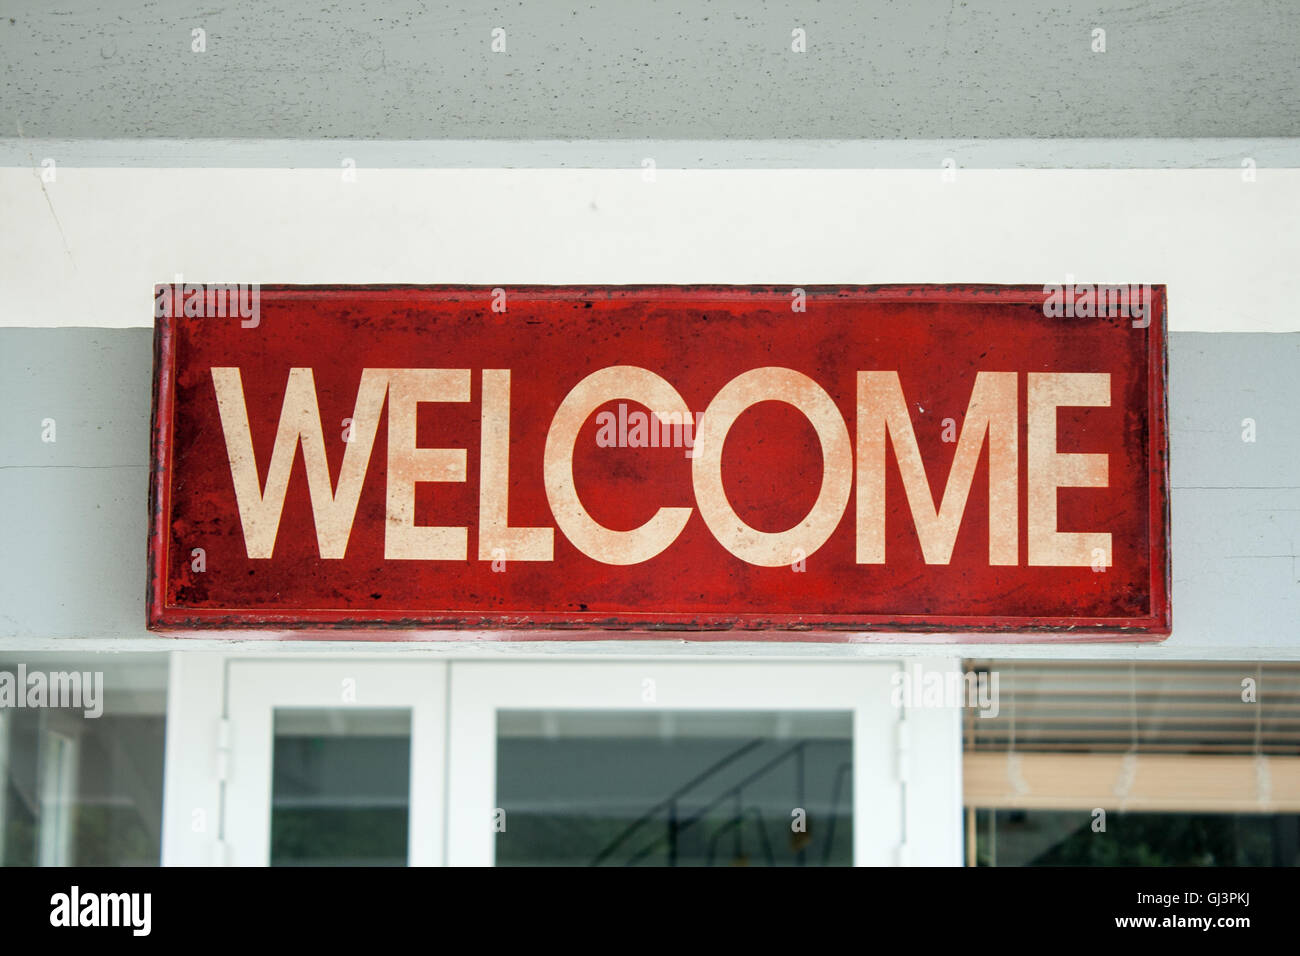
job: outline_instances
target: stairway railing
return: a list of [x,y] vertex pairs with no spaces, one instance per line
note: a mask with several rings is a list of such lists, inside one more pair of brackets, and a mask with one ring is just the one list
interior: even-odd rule
[[[808,741],[801,741],[767,761],[742,779],[723,790],[711,801],[684,819],[680,818],[680,806],[683,798],[726,768],[767,742],[767,738],[757,738],[748,742],[695,776],[630,824],[595,856],[590,865],[601,865],[638,832],[652,823],[662,814],[666,814],[664,833],[649,842],[627,860],[624,865],[633,865],[666,843],[668,866],[676,866],[678,857],[678,841],[684,832],[702,821],[717,807],[730,798],[736,802],[736,812],[721,830],[737,830],[737,840],[746,813],[743,809],[743,790],[793,758],[796,766],[796,800],[798,807],[805,804],[805,751]],[[832,792],[831,823],[822,862],[828,861],[843,781],[852,763],[838,766]],[[806,865],[806,846],[795,851],[798,866]],[[770,863],[774,860],[764,832],[762,836]],[[710,843],[709,861],[718,838],[716,833]],[[760,829],[763,820],[758,814]],[[757,808],[750,809],[757,814]]]

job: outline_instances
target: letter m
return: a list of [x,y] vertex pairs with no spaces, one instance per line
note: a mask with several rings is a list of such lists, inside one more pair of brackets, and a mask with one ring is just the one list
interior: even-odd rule
[[131,896],[126,893],[115,894],[105,893],[101,895],[102,912],[101,917],[101,925],[115,927],[129,925],[131,914],[134,910]]
[[62,672],[52,675],[50,687],[50,697],[52,705],[65,708],[79,706],[81,702],[82,687],[80,672]]
[[937,510],[897,371],[862,371],[858,373],[857,446],[857,563],[885,563],[885,499],[886,435],[891,440],[924,559],[929,564],[949,564],[986,434],[989,442],[989,560],[990,565],[1017,565],[1019,538],[1017,372],[978,372],[940,505]]

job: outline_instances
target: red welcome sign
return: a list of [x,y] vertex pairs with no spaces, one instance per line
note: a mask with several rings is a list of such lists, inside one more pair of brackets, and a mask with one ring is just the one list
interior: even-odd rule
[[438,639],[689,636],[693,639],[920,640],[928,633],[1007,632],[1022,640],[1155,639],[1170,632],[1164,287],[893,286],[852,288],[658,287],[256,287],[189,285],[158,287],[148,625],[154,629],[235,628],[361,631],[438,628]]

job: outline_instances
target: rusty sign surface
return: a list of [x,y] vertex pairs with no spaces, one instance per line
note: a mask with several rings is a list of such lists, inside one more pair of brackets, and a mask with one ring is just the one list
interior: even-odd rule
[[1170,633],[1164,288],[1159,286],[636,287],[259,287],[158,286],[148,624],[162,631],[245,628],[378,638],[571,639],[632,636],[756,640],[973,640],[1000,632],[1014,640],[1154,640]]

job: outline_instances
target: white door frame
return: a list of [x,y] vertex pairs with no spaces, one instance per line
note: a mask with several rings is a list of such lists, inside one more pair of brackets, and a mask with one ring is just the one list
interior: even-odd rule
[[[713,660],[696,661],[459,662],[452,665],[448,765],[448,827],[447,860],[450,865],[492,865],[494,858],[496,806],[496,716],[499,709],[754,710],[845,710],[853,712],[854,861],[856,865],[959,865],[961,852],[960,715],[956,709],[915,710],[893,706],[899,662],[758,662]],[[956,666],[956,661],[928,662],[930,667]],[[917,823],[912,834],[904,830],[907,820]]]
[[440,865],[443,860],[446,664],[426,661],[366,661],[343,658],[335,660],[291,661],[233,661],[228,669],[227,714],[229,733],[229,769],[223,806],[223,835],[229,865],[264,866],[269,865],[273,734],[273,714],[276,708],[399,709],[411,711],[411,728],[408,863],[413,866]]
[[[956,708],[894,707],[893,690],[904,662],[873,657],[850,661],[751,661],[703,656],[697,660],[629,659],[494,661],[420,657],[361,657],[346,651],[280,656],[174,651],[169,679],[164,792],[163,865],[265,864],[269,838],[272,711],[275,706],[340,707],[340,681],[356,679],[356,707],[410,707],[413,716],[411,864],[488,865],[493,861],[497,709],[772,709],[851,710],[854,715],[854,860],[857,865],[962,865],[961,711]],[[908,668],[955,670],[959,659],[908,659]],[[654,703],[642,699],[652,680]],[[247,854],[241,846],[254,844],[261,849]]]

